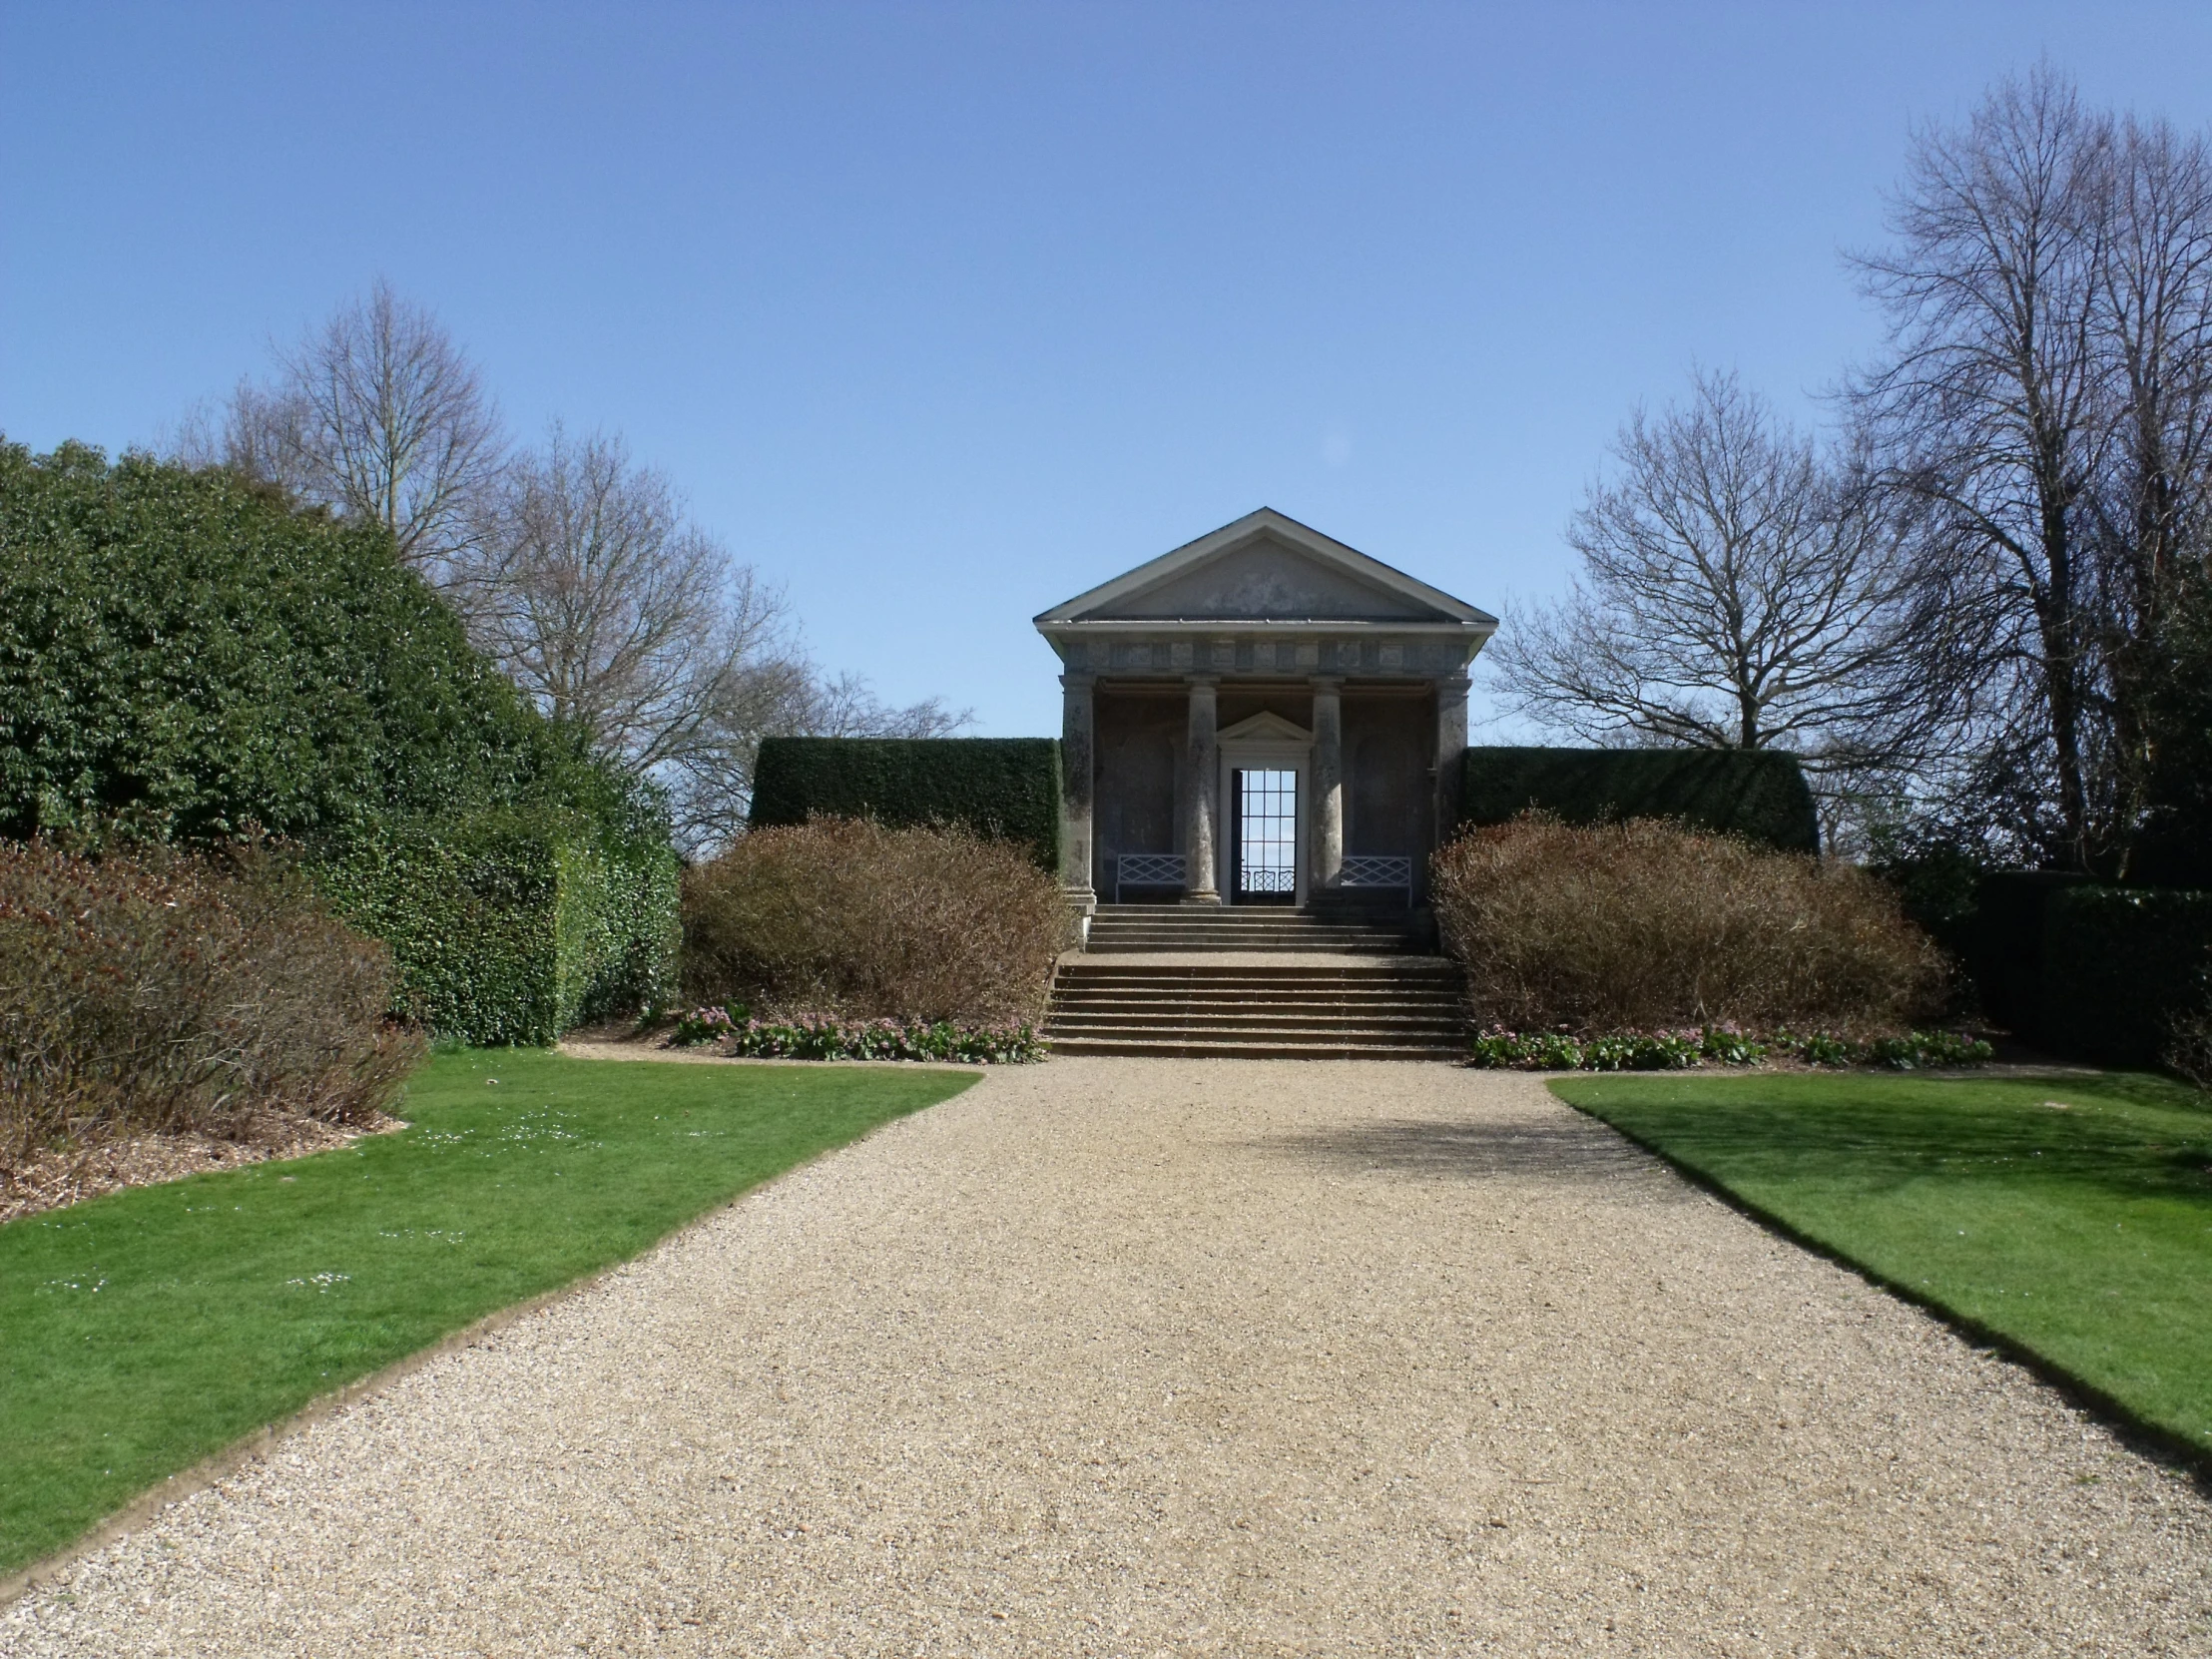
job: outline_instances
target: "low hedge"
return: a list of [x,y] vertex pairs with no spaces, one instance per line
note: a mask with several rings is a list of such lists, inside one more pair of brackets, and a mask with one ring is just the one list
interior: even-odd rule
[[1739,835],[1783,850],[1818,851],[1819,830],[1812,797],[1796,757],[1776,751],[1720,750],[1583,750],[1556,748],[1474,747],[1465,752],[1461,819],[1474,825],[1501,825],[1534,808],[1573,826],[1638,818],[1682,820],[1695,828]]
[[580,815],[492,813],[454,822],[397,823],[324,849],[312,872],[339,915],[389,946],[400,983],[393,1012],[441,1037],[477,1044],[546,1045],[577,1023],[620,1011],[659,1007],[674,997],[680,867],[672,851],[651,837],[623,837],[601,831]]
[[2166,1062],[2177,1023],[2203,1012],[2212,982],[2212,891],[2073,885],[2051,892],[2043,905],[2039,1018],[2029,1032],[2036,1041],[2062,1056],[2107,1065],[2154,1067]]
[[1022,842],[1043,870],[1057,872],[1061,794],[1059,742],[1048,739],[885,739],[770,738],[760,745],[749,823],[753,827],[804,825],[815,816],[870,819],[892,829],[933,823],[957,827],[988,837]]

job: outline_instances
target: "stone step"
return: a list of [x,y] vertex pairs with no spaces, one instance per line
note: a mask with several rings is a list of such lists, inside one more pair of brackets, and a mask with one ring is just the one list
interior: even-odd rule
[[[1122,926],[1094,932],[1089,951],[1061,964],[1042,1034],[1056,1053],[1238,1058],[1458,1060],[1465,1054],[1460,971],[1448,959],[1408,954],[1398,933],[1356,926],[1328,926],[1286,914],[1258,926],[1229,926],[1220,912],[1190,912],[1164,906],[1154,913],[1174,917],[1175,924],[1152,931]],[[1279,961],[1231,962],[1143,960],[1143,949],[1199,953],[1209,950],[1259,949],[1283,956]],[[1347,954],[1367,944],[1368,958],[1354,962],[1302,959],[1300,953],[1320,949]]]
[[1173,934],[1130,932],[1094,936],[1086,941],[1085,950],[1089,954],[1144,952],[1168,954],[1194,950],[1263,951],[1274,953],[1315,953],[1409,954],[1405,940],[1399,936],[1350,933],[1323,936],[1214,933]]
[[1321,949],[1334,948],[1351,941],[1384,943],[1403,948],[1406,934],[1395,930],[1359,928],[1250,928],[1216,927],[1170,928],[1138,926],[1101,927],[1093,924],[1087,942],[1094,949],[1107,942],[1160,941],[1160,948],[1173,949],[1195,941],[1252,941],[1263,944],[1302,944]]
[[1340,986],[1281,986],[1272,983],[1247,986],[1153,986],[1147,984],[1063,984],[1058,992],[1066,1004],[1123,1006],[1127,1008],[1186,1008],[1200,1002],[1231,1008],[1453,1008],[1460,1006],[1460,994],[1451,986],[1383,986],[1356,991]]
[[1228,964],[1179,963],[1125,968],[1085,962],[1065,965],[1057,982],[1065,987],[1195,989],[1231,991],[1335,992],[1457,991],[1460,976],[1446,968],[1441,971],[1367,971],[1334,968],[1311,973],[1298,973]]
[[1370,991],[1349,991],[1341,986],[1279,986],[1265,983],[1252,986],[1145,986],[1141,984],[1065,984],[1059,987],[1059,1000],[1070,1006],[1116,1006],[1120,1008],[1188,1008],[1202,1004],[1224,1008],[1458,1008],[1461,995],[1449,986],[1378,986]]
[[1464,1046],[1461,1026],[1449,1021],[1396,1025],[1354,1021],[1337,1023],[1187,1021],[1161,1021],[1130,1024],[1108,1021],[1092,1023],[1053,1020],[1040,1033],[1047,1042],[1075,1039],[1138,1041],[1252,1041],[1297,1048],[1361,1045],[1411,1046],[1459,1049]]
[[1328,915],[1286,908],[1149,905],[1102,906],[1090,919],[1085,949],[1092,954],[1132,951],[1307,950],[1370,954],[1398,953],[1412,947],[1407,916],[1364,909]]
[[1463,1045],[1347,1042],[1313,1045],[1235,1039],[1206,1040],[1175,1037],[1126,1036],[1047,1039],[1056,1054],[1177,1058],[1324,1060],[1367,1060],[1454,1062],[1464,1058]]
[[1046,1026],[1158,1026],[1200,1024],[1294,1026],[1311,1026],[1318,1030],[1340,1026],[1374,1026],[1378,1032],[1395,1026],[1465,1026],[1456,1008],[1424,1008],[1420,1011],[1378,1011],[1374,1008],[1055,1008],[1046,1017]]

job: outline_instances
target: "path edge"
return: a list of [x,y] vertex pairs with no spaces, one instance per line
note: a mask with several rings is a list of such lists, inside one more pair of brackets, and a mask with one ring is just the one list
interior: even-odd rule
[[[878,1124],[853,1139],[826,1149],[712,1206],[651,1242],[644,1249],[562,1286],[499,1309],[359,1379],[310,1399],[285,1417],[255,1429],[198,1462],[167,1477],[91,1525],[68,1544],[0,1579],[0,1613],[89,1555],[146,1525],[163,1511],[265,1457],[273,1448],[382,1390],[435,1361],[468,1348],[561,1303],[585,1293],[731,1210],[823,1161],[972,1091],[973,1083],[952,1095]],[[944,1067],[972,1071],[978,1084],[988,1075],[988,1067]],[[630,1057],[577,1054],[572,1058],[618,1060]]]
[[1550,1087],[1554,1080],[1588,1077],[1586,1072],[1547,1074],[1543,1080],[1553,1098],[1659,1160],[1689,1184],[1781,1239],[1856,1276],[1868,1285],[1924,1313],[1971,1345],[1984,1348],[2024,1370],[2079,1408],[2089,1413],[2128,1448],[2190,1481],[2206,1499],[2212,1499],[2212,1446],[2201,1446],[2180,1433],[2142,1417],[2114,1395],[2013,1337],[1886,1275],[1804,1231],[1791,1222],[1597,1112],[1574,1103]]

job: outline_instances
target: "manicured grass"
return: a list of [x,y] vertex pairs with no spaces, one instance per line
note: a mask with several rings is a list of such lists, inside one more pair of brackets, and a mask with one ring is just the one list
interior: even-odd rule
[[2212,1456],[2212,1114],[2205,1096],[2153,1077],[2119,1074],[1968,1080],[1853,1075],[1556,1079],[1553,1090],[1783,1227],[1974,1331],[1996,1338],[2202,1461]]
[[328,1154],[126,1192],[0,1227],[0,1574],[47,1554],[152,1484],[272,1421],[488,1314],[631,1256],[702,1212],[822,1151],[967,1088],[976,1073],[584,1061],[532,1050],[437,1055],[411,1082],[399,1112],[412,1127]]

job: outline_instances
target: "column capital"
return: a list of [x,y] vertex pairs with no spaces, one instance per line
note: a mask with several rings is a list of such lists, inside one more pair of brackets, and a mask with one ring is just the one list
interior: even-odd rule
[[1216,689],[1220,682],[1220,677],[1212,674],[1189,674],[1184,676],[1185,684],[1192,689]]
[[1098,676],[1093,672],[1071,670],[1061,674],[1058,678],[1064,690],[1071,692],[1094,689]]
[[1471,685],[1471,678],[1465,671],[1460,671],[1436,677],[1438,695],[1463,699],[1468,695]]
[[1341,692],[1345,683],[1345,677],[1341,675],[1315,675],[1309,677],[1310,688],[1316,692]]

